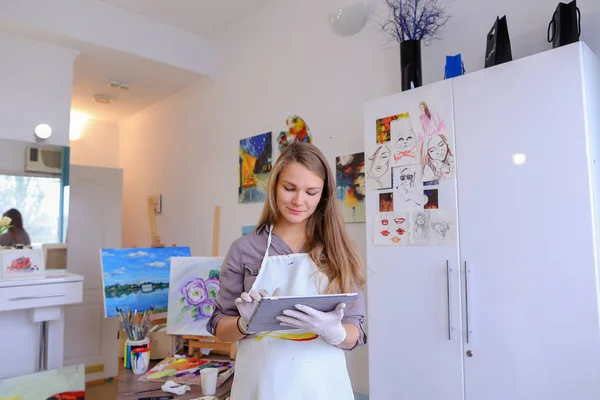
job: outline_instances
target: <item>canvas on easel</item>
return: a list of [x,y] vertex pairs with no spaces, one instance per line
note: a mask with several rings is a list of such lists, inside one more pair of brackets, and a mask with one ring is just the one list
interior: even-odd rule
[[170,265],[173,259],[177,257],[189,257],[191,252],[189,247],[153,247],[149,248],[109,249],[101,249],[101,259],[105,307],[105,317],[117,316],[116,307],[126,310],[141,312],[145,311],[152,307],[155,313],[167,312]]
[[179,257],[173,259],[171,263],[168,310],[167,317],[167,333],[175,335],[194,335],[201,336],[210,335],[206,328],[206,324],[213,313],[215,307],[214,303],[219,289],[219,276],[224,257]]

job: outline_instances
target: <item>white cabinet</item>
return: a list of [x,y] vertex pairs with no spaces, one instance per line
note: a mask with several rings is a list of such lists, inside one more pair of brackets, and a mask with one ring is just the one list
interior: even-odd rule
[[[45,364],[40,364],[40,354],[46,362],[45,367],[49,369],[59,368],[63,366],[64,333],[64,306],[75,304],[82,302],[83,283],[83,276],[62,272],[56,273],[47,271],[45,276],[35,279],[14,280],[0,281],[0,354],[2,359],[12,360],[10,363],[0,363],[0,379],[4,378],[33,373]],[[40,342],[45,337],[46,350],[40,353]],[[41,331],[42,324],[46,326],[46,334],[42,336]]]
[[[367,149],[372,140],[376,118],[403,112],[403,104],[435,95],[444,97],[451,103],[455,143],[456,179],[440,182],[440,207],[457,211],[459,240],[456,246],[392,247],[373,246],[371,230],[377,206],[377,192],[367,193],[367,263],[372,273],[368,279],[370,352],[369,357],[371,399],[470,400],[591,400],[600,397],[600,336],[598,242],[600,183],[596,161],[600,151],[600,62],[582,42],[372,102],[366,105],[365,133]],[[452,340],[443,340],[448,319],[457,328]],[[445,265],[447,261],[454,270],[447,290]],[[450,305],[450,313],[444,314],[445,299]]]

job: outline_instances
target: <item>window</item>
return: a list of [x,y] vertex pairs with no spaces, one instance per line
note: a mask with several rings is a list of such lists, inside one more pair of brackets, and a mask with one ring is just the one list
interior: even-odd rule
[[56,243],[61,241],[60,232],[61,181],[59,177],[16,176],[11,175],[0,175],[0,215],[12,207],[18,209],[22,215],[24,227],[28,233],[32,243]]

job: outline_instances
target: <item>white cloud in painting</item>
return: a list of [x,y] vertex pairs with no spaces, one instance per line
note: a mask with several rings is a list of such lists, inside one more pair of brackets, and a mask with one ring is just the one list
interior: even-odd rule
[[148,253],[142,251],[138,251],[138,252],[129,253],[127,256],[131,258],[136,258],[148,256]]
[[110,253],[109,251],[102,251],[102,256],[114,256],[114,253]]
[[112,276],[123,275],[126,273],[126,268],[124,267],[122,267],[116,270],[111,272],[111,274]]
[[146,266],[153,268],[162,268],[166,266],[166,263],[158,261],[151,263],[146,263]]

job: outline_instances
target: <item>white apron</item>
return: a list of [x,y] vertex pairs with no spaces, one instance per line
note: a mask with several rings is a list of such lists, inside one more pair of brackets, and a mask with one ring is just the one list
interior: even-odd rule
[[[353,400],[354,396],[347,370],[344,350],[330,344],[313,333],[300,330],[287,330],[261,333],[254,338],[241,339],[238,343],[234,379],[230,400]],[[321,294],[317,287],[325,288],[327,278],[317,270],[316,266],[308,254],[295,254],[279,256],[268,256],[271,239],[272,228],[269,233],[267,248],[259,272],[251,290],[264,289],[271,294],[277,287],[281,288],[281,295],[296,296]]]

